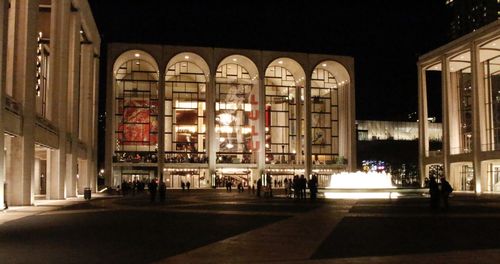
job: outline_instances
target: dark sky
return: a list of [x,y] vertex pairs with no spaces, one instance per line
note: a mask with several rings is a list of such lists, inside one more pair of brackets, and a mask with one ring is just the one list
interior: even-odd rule
[[[89,0],[104,44],[111,42],[133,42],[257,49],[323,53],[352,56],[355,60],[356,102],[357,120],[407,120],[409,113],[417,111],[417,77],[416,64],[419,56],[440,46],[447,41],[447,23],[443,0],[387,1],[381,0],[375,1],[343,0],[329,1],[234,1],[229,6],[227,1],[215,1]],[[102,61],[103,67],[106,62],[103,56]],[[430,105],[431,116],[434,106]],[[105,82],[100,82],[104,89]]]

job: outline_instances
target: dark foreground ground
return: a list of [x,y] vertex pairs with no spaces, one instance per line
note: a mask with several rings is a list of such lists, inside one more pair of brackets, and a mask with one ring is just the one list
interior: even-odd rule
[[247,193],[243,193],[208,190],[193,190],[189,192],[170,191],[166,203],[150,203],[146,195],[95,199],[89,202],[83,202],[0,224],[0,263],[189,263],[238,262],[349,263],[380,262],[409,263],[428,262],[437,256],[436,264],[440,256],[458,256],[445,262],[468,263],[500,263],[500,196],[483,196],[479,198],[464,194],[458,194],[450,200],[451,208],[447,211],[431,212],[426,198],[409,198],[393,200],[336,200],[298,201],[282,197],[268,198],[257,198]]

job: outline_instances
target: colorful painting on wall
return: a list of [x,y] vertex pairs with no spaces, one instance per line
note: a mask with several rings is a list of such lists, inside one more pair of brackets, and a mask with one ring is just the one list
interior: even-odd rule
[[156,111],[157,107],[157,102],[152,102],[146,99],[125,99],[125,103],[122,111],[123,115],[123,122],[119,123],[118,131],[122,131],[118,138],[121,145],[155,145],[158,141],[158,123]]

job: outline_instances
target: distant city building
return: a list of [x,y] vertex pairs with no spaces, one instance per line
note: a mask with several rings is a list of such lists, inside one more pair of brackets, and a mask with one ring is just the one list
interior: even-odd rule
[[[410,141],[418,139],[418,123],[416,122],[387,121],[370,120],[358,120],[357,123],[358,141],[385,140]],[[435,141],[441,141],[442,137],[442,125],[439,123],[428,122],[429,130],[429,139]]]
[[314,172],[319,175],[320,184],[327,184],[333,172],[354,170],[356,166],[354,94],[354,61],[351,57],[331,55],[237,49],[121,43],[113,43],[108,46],[105,177],[107,184],[115,187],[125,181],[147,181],[157,178],[165,181],[168,187],[180,188],[183,182],[189,181],[194,188],[208,188],[220,186],[229,181],[252,185],[265,174],[271,175],[273,180],[281,182],[298,174],[309,175]]
[[418,64],[419,90],[419,119],[424,120],[428,118],[428,107],[429,93],[433,90],[442,90],[443,147],[432,145],[431,128],[427,122],[419,124],[419,164],[421,177],[427,177],[431,174],[436,172],[447,177],[456,190],[473,191],[478,194],[484,192],[500,192],[500,19],[493,22],[420,57]]
[[63,199],[83,194],[85,188],[89,186],[93,192],[97,190],[97,111],[98,77],[100,46],[100,37],[87,0],[11,0],[0,2],[0,70],[0,86],[3,90],[0,94],[0,128],[3,132],[0,142],[0,207],[2,210],[5,200],[7,205],[33,205],[36,199]]
[[474,31],[485,25],[486,25],[500,18],[500,0],[446,0],[445,3],[449,11],[450,17],[450,28],[449,32],[451,39],[455,39],[466,34]]

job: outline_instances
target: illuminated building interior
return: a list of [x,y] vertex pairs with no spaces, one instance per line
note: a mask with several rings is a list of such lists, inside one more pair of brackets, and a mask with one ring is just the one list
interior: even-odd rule
[[442,166],[442,174],[447,177],[455,190],[468,191],[478,194],[485,192],[498,192],[500,188],[500,179],[498,172],[500,156],[498,155],[500,134],[500,99],[499,94],[500,88],[499,67],[500,57],[500,24],[498,20],[478,30],[420,57],[419,64],[419,75],[421,80],[419,88],[420,94],[419,106],[420,110],[419,120],[427,120],[428,116],[427,103],[436,90],[442,90],[443,144],[440,149],[433,149],[430,143],[430,132],[428,123],[420,123],[420,177],[427,177],[434,171],[436,166]]
[[[279,182],[298,174],[318,174],[322,184],[326,186],[332,172],[351,171],[355,165],[354,104],[352,78],[352,58],[327,55],[287,54],[263,51],[218,49],[210,48],[161,46],[165,55],[159,56],[152,46],[144,45],[130,49],[126,43],[110,44],[110,66],[113,73],[109,78],[114,87],[108,91],[108,119],[107,138],[111,138],[106,147],[106,152],[111,153],[106,159],[107,181],[114,187],[123,181],[163,179],[169,188],[178,188],[182,182],[189,181],[194,188],[206,188],[222,186],[225,181],[241,182],[246,186],[252,185],[265,174],[269,174],[273,181]],[[304,65],[317,65],[308,70]]]

